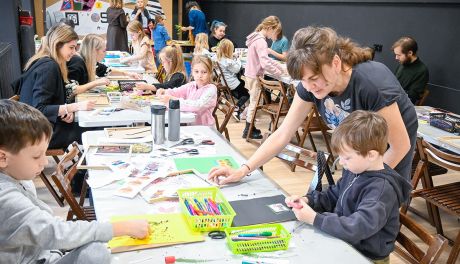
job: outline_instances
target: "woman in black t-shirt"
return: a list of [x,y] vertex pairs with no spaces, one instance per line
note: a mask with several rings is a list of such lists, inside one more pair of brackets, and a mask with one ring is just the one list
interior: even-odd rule
[[286,117],[281,125],[257,150],[244,166],[237,170],[228,169],[224,167],[213,169],[208,178],[216,180],[220,176],[227,177],[220,180],[220,184],[238,181],[253,170],[261,166],[281,151],[291,139],[294,134],[305,119],[314,104],[318,107],[322,117],[331,128],[335,127],[351,112],[358,109],[378,112],[386,120],[389,130],[388,141],[389,147],[384,156],[384,162],[394,169],[406,179],[410,179],[411,165],[418,125],[416,113],[414,107],[392,72],[383,64],[371,61],[371,52],[367,49],[360,47],[346,38],[339,37],[333,29],[325,27],[309,27],[298,30],[295,34],[287,58],[287,68],[291,78],[300,80],[294,100]]

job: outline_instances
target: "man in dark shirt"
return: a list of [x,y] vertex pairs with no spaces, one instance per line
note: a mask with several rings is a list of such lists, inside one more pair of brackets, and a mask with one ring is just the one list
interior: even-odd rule
[[396,59],[400,63],[396,69],[395,74],[401,85],[408,95],[413,104],[416,104],[420,99],[425,89],[429,79],[429,75],[428,70],[424,63],[418,58],[417,54],[418,46],[416,41],[410,37],[402,37],[393,44],[392,48]]

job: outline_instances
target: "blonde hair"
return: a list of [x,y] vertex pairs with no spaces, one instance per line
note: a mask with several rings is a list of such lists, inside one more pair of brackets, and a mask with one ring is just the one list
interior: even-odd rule
[[62,58],[59,52],[63,45],[74,40],[78,40],[78,36],[71,26],[63,23],[59,23],[49,29],[44,40],[41,47],[37,53],[29,59],[25,67],[25,72],[31,66],[33,62],[44,57],[48,57],[54,60],[59,66],[62,77],[65,82],[68,82],[68,78],[67,74],[68,72],[66,59]]
[[208,37],[208,35],[204,33],[200,33],[196,35],[195,40],[195,46],[194,53],[196,54],[201,53],[203,49],[209,50]]
[[307,67],[312,70],[314,74],[319,74],[323,65],[331,63],[335,55],[339,56],[343,64],[351,67],[362,62],[367,61],[372,59],[372,53],[369,49],[360,47],[357,43],[353,42],[348,38],[339,37],[333,29],[326,27],[314,27],[310,26],[298,30],[294,35],[290,49],[287,58],[287,69],[291,77],[295,79],[302,79],[303,75],[303,68]]
[[123,0],[110,0],[110,7],[117,8],[123,8]]
[[334,131],[332,135],[331,142],[332,151],[336,153],[343,153],[346,146],[358,152],[362,156],[366,156],[370,150],[376,150],[381,156],[387,151],[388,137],[388,127],[386,121],[382,116],[375,112],[356,110],[346,117],[343,121]]
[[199,64],[203,64],[207,70],[208,71],[209,79],[209,83],[211,83],[212,79],[213,66],[210,58],[204,55],[194,55],[192,61],[191,65],[192,69],[192,73],[193,71],[194,66],[195,66]]
[[265,18],[261,21],[261,23],[256,27],[255,31],[258,32],[264,29],[267,30],[274,30],[278,35],[278,33],[282,28],[281,23],[278,17],[276,16],[270,16]]
[[144,31],[141,23],[137,20],[134,20],[128,23],[130,24],[127,25],[127,29],[129,32],[138,33],[139,33],[139,36],[137,41],[142,41],[142,40],[146,35]]
[[224,39],[222,40],[221,40],[217,48],[217,59],[219,60],[222,58],[229,58],[231,59],[233,57],[234,47],[233,43],[229,40],[228,39]]
[[105,46],[105,39],[100,36],[96,34],[88,34],[83,38],[80,49],[80,56],[84,59],[86,68],[88,73],[88,81],[90,82],[95,80],[95,76],[97,60],[96,61],[97,55],[96,56],[97,51],[103,49]]
[[169,80],[171,76],[175,73],[179,72],[183,74],[186,76],[182,51],[180,47],[176,45],[171,45],[173,46],[167,46],[162,49],[160,53],[160,57],[165,56],[167,60],[171,62],[171,67],[170,71],[166,76],[166,80]]

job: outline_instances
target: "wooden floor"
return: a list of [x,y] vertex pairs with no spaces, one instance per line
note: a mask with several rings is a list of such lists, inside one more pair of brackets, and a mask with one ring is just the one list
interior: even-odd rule
[[[287,193],[292,195],[294,194],[301,195],[305,194],[312,177],[313,173],[301,168],[297,168],[295,172],[291,172],[287,164],[276,158],[264,165],[264,172]],[[244,121],[238,122],[231,118],[228,126],[231,142],[244,156],[249,157],[256,151],[257,147],[247,142],[241,137],[244,126]],[[62,208],[58,206],[38,177],[35,181],[39,198],[43,200],[52,207],[56,215],[65,217],[67,208]],[[445,234],[451,238],[455,238],[460,227],[458,219],[449,215],[443,214],[442,218]],[[435,177],[435,184],[445,183],[450,182],[452,178],[459,177],[460,174],[449,173],[445,175]],[[437,233],[435,228],[431,226],[424,220],[411,213],[408,214],[415,219],[433,234]],[[419,200],[413,200],[412,205],[423,212],[426,212],[425,203]],[[392,254],[390,260],[392,264],[407,263],[396,254]],[[325,148],[320,135],[314,135],[315,142],[319,149],[325,150]],[[450,250],[450,246],[442,255],[438,263],[446,263]],[[267,130],[268,126],[266,122],[260,121],[257,125],[263,132]],[[334,174],[334,178],[339,178],[342,171],[338,171]],[[259,120],[266,120],[269,118],[261,116]],[[309,143],[306,143],[305,147],[310,148]],[[460,258],[457,262],[460,263]]]

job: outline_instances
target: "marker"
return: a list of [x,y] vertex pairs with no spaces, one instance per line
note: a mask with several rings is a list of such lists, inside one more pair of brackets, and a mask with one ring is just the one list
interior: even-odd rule
[[264,231],[266,232],[256,233],[251,233],[243,234],[239,234],[238,237],[253,237],[268,236],[272,236],[272,232]]
[[186,198],[184,201],[184,203],[187,209],[191,215],[194,215],[193,208],[192,209],[190,205],[187,200]]

